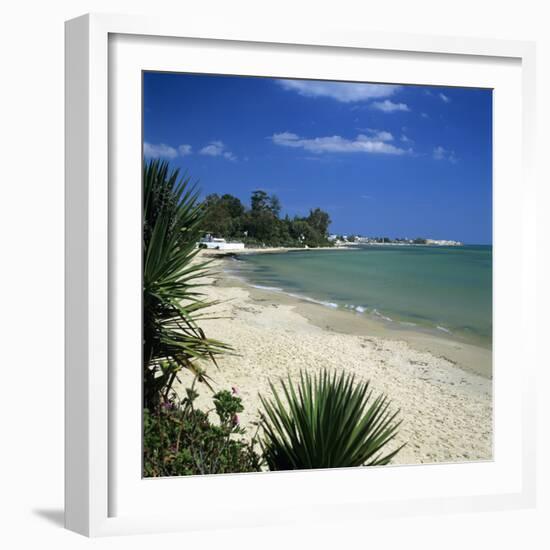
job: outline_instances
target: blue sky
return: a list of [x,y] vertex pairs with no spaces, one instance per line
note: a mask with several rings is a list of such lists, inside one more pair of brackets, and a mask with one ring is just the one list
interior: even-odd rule
[[144,153],[146,158],[160,157],[185,171],[197,182],[203,193],[232,193],[248,205],[252,190],[263,189],[278,196],[283,204],[283,214],[307,215],[310,208],[319,207],[329,212],[332,222],[330,232],[376,236],[454,239],[483,245],[492,241],[492,91],[479,89],[333,82],[244,77],[158,73],[144,73]]

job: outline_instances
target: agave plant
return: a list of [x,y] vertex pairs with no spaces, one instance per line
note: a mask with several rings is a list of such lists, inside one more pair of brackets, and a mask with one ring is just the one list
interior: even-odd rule
[[400,422],[394,421],[399,411],[391,412],[389,399],[382,394],[374,398],[368,382],[355,384],[354,376],[343,372],[330,375],[326,370],[314,375],[302,372],[297,389],[289,377],[287,382],[281,379],[282,397],[271,382],[273,399],[260,398],[264,411],[260,423],[263,430],[262,451],[270,470],[281,470],[386,465],[398,453],[402,446],[384,455],[383,449],[396,435]]
[[144,164],[143,181],[143,356],[144,380],[144,405],[151,408],[157,404],[161,395],[167,396],[180,369],[187,368],[197,373],[202,373],[201,360],[215,360],[216,355],[230,349],[227,345],[207,337],[196,321],[205,318],[203,310],[215,303],[206,300],[200,290],[201,284],[200,279],[211,274],[208,270],[208,262],[194,260],[199,251],[195,246],[201,235],[201,225],[204,215],[198,199],[198,193],[188,178],[180,178],[178,170],[170,170],[168,163],[155,160]]

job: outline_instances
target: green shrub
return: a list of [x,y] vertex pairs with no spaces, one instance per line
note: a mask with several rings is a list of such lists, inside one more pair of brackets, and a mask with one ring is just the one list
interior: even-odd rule
[[315,376],[301,372],[297,389],[289,377],[288,382],[281,380],[283,400],[272,383],[273,400],[260,397],[265,412],[262,416],[261,424],[264,436],[261,442],[264,457],[270,470],[281,470],[386,465],[402,447],[384,455],[383,449],[396,435],[400,422],[394,422],[398,412],[390,412],[388,399],[383,395],[373,398],[368,383],[354,383],[354,377],[343,372],[330,375],[324,371]]
[[218,420],[216,424],[210,422],[209,413],[194,408],[194,402],[198,395],[193,386],[186,390],[186,396],[179,404],[172,401],[164,401],[153,411],[144,409],[144,477],[180,476],[187,475],[250,472],[260,471],[261,460],[254,450],[254,437],[251,443],[241,438],[247,433],[239,424],[238,414],[243,411],[241,399],[227,390],[214,394],[214,407]]

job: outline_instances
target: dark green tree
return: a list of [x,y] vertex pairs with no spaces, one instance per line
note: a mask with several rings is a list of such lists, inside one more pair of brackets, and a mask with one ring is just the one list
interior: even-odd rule
[[311,209],[309,215],[306,219],[307,223],[314,229],[316,230],[318,234],[324,237],[328,236],[328,228],[331,222],[330,217],[328,213],[323,211],[319,208],[316,208],[312,210]]
[[280,215],[281,205],[279,198],[274,194],[270,196],[263,190],[259,189],[254,191],[253,192],[251,198],[251,211],[254,215],[258,214],[269,213],[276,218]]
[[216,237],[244,240],[247,244],[270,246],[330,246],[328,239],[328,227],[331,221],[328,213],[323,211],[319,208],[312,209],[307,217],[302,218],[296,217],[292,220],[286,214],[284,218],[280,218],[282,206],[279,198],[275,195],[269,195],[266,191],[259,189],[252,192],[250,204],[250,209],[246,209],[239,199],[229,194],[220,195],[216,194],[208,195],[204,200],[203,204],[205,215],[202,226],[203,234],[210,234]]
[[251,201],[251,214],[257,214],[265,212],[269,210],[269,196],[265,191],[261,190],[256,190],[252,192]]
[[205,214],[202,229],[204,233],[208,233],[216,236],[229,238],[242,236],[242,217],[245,211],[245,208],[237,197],[227,194],[220,196],[216,194],[211,194],[206,197],[203,203]]
[[279,198],[274,194],[270,196],[269,201],[269,208],[272,214],[277,218],[280,214],[281,208],[281,204]]
[[297,218],[291,222],[290,230],[291,234],[294,239],[298,240],[301,244],[309,246],[317,246],[322,240],[321,235],[304,219]]

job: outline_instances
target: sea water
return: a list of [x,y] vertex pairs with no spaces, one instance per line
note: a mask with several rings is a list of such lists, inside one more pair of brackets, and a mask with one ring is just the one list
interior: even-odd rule
[[400,246],[366,245],[344,250],[308,250],[283,253],[242,255],[238,257],[238,270],[253,286],[283,292],[330,307],[344,308],[355,314],[369,315],[394,326],[425,329],[459,337],[489,347],[492,340],[492,246],[480,245],[458,246]]

